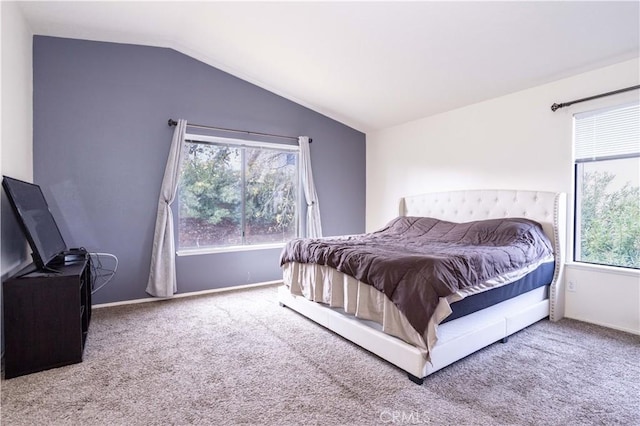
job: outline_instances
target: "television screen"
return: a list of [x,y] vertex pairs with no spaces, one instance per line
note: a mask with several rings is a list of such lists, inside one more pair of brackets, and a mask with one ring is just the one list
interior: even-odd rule
[[67,247],[49,208],[41,189],[38,185],[3,176],[3,187],[21,225],[32,250],[33,260],[37,268],[43,269],[57,256],[66,251]]

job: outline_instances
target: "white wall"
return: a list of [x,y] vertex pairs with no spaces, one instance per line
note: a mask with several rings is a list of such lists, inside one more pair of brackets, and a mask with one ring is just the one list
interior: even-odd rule
[[[635,59],[448,112],[367,134],[367,185],[366,224],[368,232],[378,228],[397,215],[399,198],[403,196],[441,190],[478,188],[503,189],[528,189],[566,192],[571,201],[573,184],[572,161],[572,115],[578,112],[639,98],[639,92],[635,91],[580,104],[553,112],[549,108],[555,102],[564,102],[639,84],[640,76],[640,61]],[[610,314],[611,308],[601,306],[617,306],[615,291],[621,286],[628,290],[628,280],[633,288],[640,288],[640,275],[603,274],[581,269],[579,288],[576,292],[567,293],[567,316],[640,333],[640,301],[636,295],[634,300],[624,306],[623,320]],[[601,304],[592,303],[593,299],[600,300]],[[569,203],[569,217],[573,216]]]
[[[0,94],[1,100],[0,109],[0,172],[5,175],[32,182],[33,174],[33,159],[32,152],[33,130],[32,120],[33,112],[32,34],[16,2],[0,2],[0,20],[1,24],[0,39],[1,52],[0,61]],[[2,215],[0,219],[0,242],[2,278],[6,278],[7,274],[18,267],[26,260],[26,244],[3,193],[2,198]]]
[[[0,174],[14,177],[32,182],[33,174],[33,122],[32,33],[28,27],[16,2],[0,2],[0,147]],[[0,282],[18,270],[23,264],[27,263],[27,244],[5,196],[4,191],[0,191]],[[2,352],[4,352],[4,315],[2,312],[0,327]],[[0,306],[3,306],[1,294],[0,289]]]
[[640,334],[640,281],[638,273],[617,268],[597,267],[597,266],[574,263],[569,265],[565,269],[566,294],[565,309],[565,316],[584,321],[637,334]]

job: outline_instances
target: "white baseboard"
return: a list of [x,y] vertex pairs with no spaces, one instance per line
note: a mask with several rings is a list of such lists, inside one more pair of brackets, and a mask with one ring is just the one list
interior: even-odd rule
[[125,305],[160,301],[178,298],[189,297],[215,293],[233,291],[258,287],[278,285],[283,284],[282,280],[275,280],[277,281],[272,281],[257,283],[228,287],[192,292],[182,293],[175,294],[173,297],[165,298],[150,297],[148,298],[138,299],[116,302],[107,303],[92,305],[92,309]]
[[564,316],[567,318],[604,327],[616,330],[625,332],[636,335],[640,335],[640,330],[629,328],[615,324],[594,320],[590,318],[586,318],[572,315],[573,316]]

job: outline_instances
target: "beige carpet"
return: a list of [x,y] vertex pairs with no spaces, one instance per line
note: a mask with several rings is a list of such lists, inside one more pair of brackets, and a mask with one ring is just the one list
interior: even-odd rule
[[403,372],[276,303],[276,287],[266,288],[95,310],[83,363],[2,381],[1,396],[1,425],[218,425],[249,424],[272,425],[327,424],[536,425],[640,425],[640,337],[570,320],[553,323],[544,320],[513,336],[507,344],[497,343],[427,378],[421,387],[409,381]]

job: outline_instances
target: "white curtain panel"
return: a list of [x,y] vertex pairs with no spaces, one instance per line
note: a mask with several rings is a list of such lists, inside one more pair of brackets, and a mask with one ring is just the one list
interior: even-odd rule
[[309,138],[305,136],[298,137],[300,152],[300,160],[301,180],[306,201],[307,206],[306,237],[311,238],[317,238],[322,237],[322,230],[319,206],[318,199],[314,183],[311,163],[309,142]]
[[180,118],[175,128],[160,193],[153,243],[150,271],[146,292],[152,296],[161,297],[172,297],[177,290],[175,259],[175,249],[172,211],[170,205],[175,200],[179,178],[187,121]]

